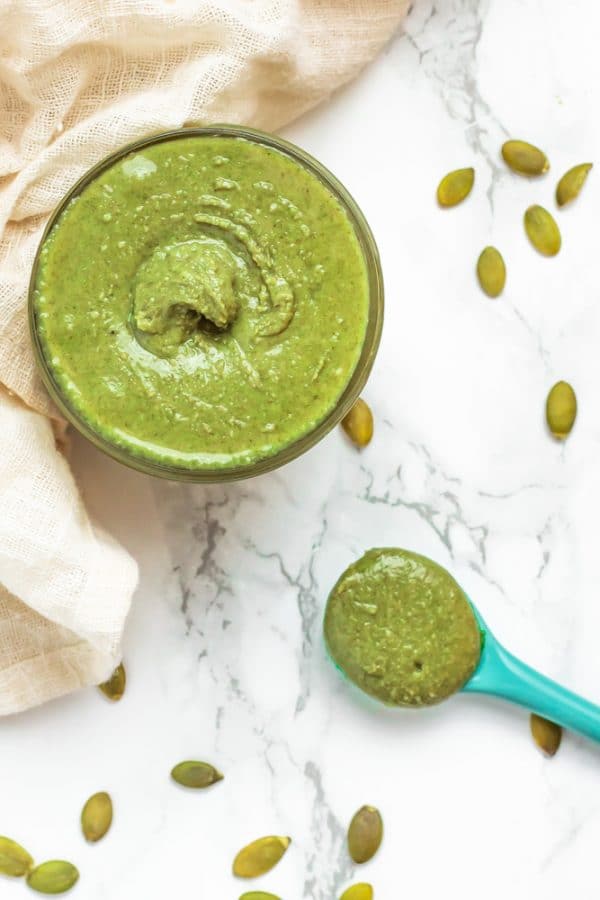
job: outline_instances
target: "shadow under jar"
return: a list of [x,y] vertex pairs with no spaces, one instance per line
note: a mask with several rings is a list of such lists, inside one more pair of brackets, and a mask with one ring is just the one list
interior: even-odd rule
[[29,297],[30,320],[35,351],[46,386],[62,413],[87,439],[119,461],[146,473],[178,480],[214,482],[244,478],[269,471],[299,456],[329,432],[347,412],[364,386],[377,351],[383,321],[383,286],[377,247],[363,215],[344,187],[317,161],[287,141],[251,129],[222,125],[173,131],[139,141],[109,156],[84,175],[64,198],[47,225],[33,267]]

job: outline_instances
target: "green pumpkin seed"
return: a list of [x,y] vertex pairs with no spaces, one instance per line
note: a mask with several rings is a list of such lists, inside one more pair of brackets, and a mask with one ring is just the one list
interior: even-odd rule
[[546,156],[541,150],[530,143],[518,140],[509,140],[503,144],[501,151],[504,160],[511,170],[519,174],[530,176],[538,176],[543,174],[549,170],[549,162]]
[[554,219],[548,211],[539,205],[533,205],[526,210],[524,218],[525,231],[530,241],[537,251],[546,256],[555,256],[561,248],[561,237],[559,229]]
[[29,853],[20,845],[8,837],[0,836],[0,874],[12,877],[20,877],[26,874],[30,870],[33,865],[33,859]]
[[115,702],[120,700],[125,692],[126,682],[126,673],[122,662],[114,671],[109,680],[97,686],[107,698]]
[[452,171],[443,177],[438,186],[437,191],[437,198],[439,205],[445,208],[452,207],[462,202],[471,192],[474,182],[475,172],[473,168],[464,168]]
[[576,166],[567,171],[559,181],[556,190],[556,200],[559,208],[571,202],[577,197],[581,190],[593,165],[592,163],[584,163]]
[[63,893],[71,889],[79,879],[79,873],[76,867],[69,862],[57,860],[43,863],[31,870],[27,877],[27,884],[34,890],[40,893],[53,895]]
[[348,846],[351,858],[357,863],[364,863],[371,859],[379,848],[383,835],[383,823],[380,813],[376,808],[366,805],[357,811],[352,819],[348,831]]
[[242,878],[253,878],[264,874],[272,869],[281,859],[291,843],[291,838],[279,836],[266,836],[254,841],[239,851],[233,862],[233,874]]
[[211,765],[207,763],[199,761],[183,761],[175,766],[171,772],[171,777],[179,784],[187,788],[200,789],[205,788],[223,779],[223,775]]
[[531,732],[535,742],[545,755],[551,757],[555,755],[560,745],[562,737],[562,727],[546,719],[535,714],[531,714],[530,721]]
[[546,403],[546,415],[548,426],[553,436],[559,439],[565,439],[572,429],[577,415],[577,402],[575,393],[571,385],[564,381],[559,381],[553,386],[548,395]]
[[111,799],[108,793],[104,792],[100,792],[91,796],[84,805],[81,815],[81,824],[83,834],[87,841],[92,842],[96,842],[105,836],[111,826],[113,815],[113,808]]
[[358,883],[347,888],[341,896],[340,900],[373,900],[373,889],[371,885],[367,883]]
[[506,267],[502,256],[498,250],[492,246],[487,246],[481,253],[478,259],[477,266],[477,274],[480,285],[482,289],[489,297],[494,298],[498,297],[502,292],[504,288],[506,279]]
[[280,900],[282,899],[275,895],[274,894],[261,891],[250,891],[252,892],[247,892],[240,896],[239,900]]
[[365,401],[359,398],[355,403],[347,415],[343,419],[341,424],[344,430],[350,439],[357,447],[361,448],[367,446],[371,441],[373,434],[373,416],[370,408]]

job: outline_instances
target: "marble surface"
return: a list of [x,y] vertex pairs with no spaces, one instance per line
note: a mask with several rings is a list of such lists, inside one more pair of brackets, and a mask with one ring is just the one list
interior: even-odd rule
[[[554,261],[536,256],[522,233],[521,214],[532,201],[552,205],[555,178],[574,163],[599,158],[600,57],[597,52],[600,13],[592,2],[541,0],[417,0],[404,32],[356,83],[285,133],[327,163],[356,195],[372,225],[381,250],[387,293],[387,315],[381,351],[365,394],[377,419],[373,444],[358,454],[337,430],[303,458],[274,474],[231,487],[173,486],[130,473],[77,441],[76,468],[91,506],[141,561],[141,581],[125,639],[128,694],[112,707],[93,689],[0,724],[0,831],[22,838],[39,859],[64,855],[77,863],[83,875],[74,895],[89,900],[153,900],[165,897],[235,900],[243,890],[229,873],[234,851],[259,834],[288,833],[295,840],[284,861],[259,884],[289,900],[334,900],[353,879],[373,882],[376,900],[407,898],[596,898],[596,856],[600,835],[600,752],[588,742],[568,734],[556,758],[546,761],[530,742],[527,712],[464,694],[425,712],[383,710],[356,695],[325,659],[320,623],[327,592],[342,569],[371,545],[403,545],[433,557],[456,574],[501,640],[533,665],[590,697],[600,699],[600,581],[596,518],[600,493],[600,309],[596,260],[600,181],[595,171],[576,205],[559,213],[564,249]],[[373,862],[355,872],[345,851],[345,830],[352,813],[365,802],[381,807],[386,840]],[[563,447],[547,436],[543,416],[546,392],[559,377],[574,383],[581,409],[575,431]],[[534,183],[508,174],[498,158],[499,145],[509,134],[539,143],[551,156],[551,176]],[[98,788],[112,791],[116,809],[114,829],[102,845],[85,846],[77,829],[81,801]],[[209,758],[227,774],[224,782],[202,795],[185,793],[168,782],[172,764],[187,757]],[[507,291],[497,302],[483,297],[474,280],[474,264],[481,247],[492,242],[502,249],[508,265]],[[439,211],[433,198],[441,174],[467,164],[477,167],[476,191],[460,209]],[[23,896],[22,885],[1,882],[2,900]]]

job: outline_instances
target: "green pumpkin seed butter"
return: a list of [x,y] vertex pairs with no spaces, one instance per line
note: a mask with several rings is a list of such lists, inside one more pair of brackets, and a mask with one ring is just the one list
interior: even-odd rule
[[423,556],[397,548],[372,549],[343,573],[329,596],[324,621],[325,640],[333,660],[358,687],[386,704],[411,707],[430,705],[442,701],[460,689],[475,671],[481,654],[481,634],[470,603],[461,588],[445,569]]
[[182,137],[145,146],[103,169],[64,209],[45,240],[40,256],[34,295],[36,326],[46,363],[64,399],[97,435],[135,455],[162,464],[192,469],[233,467],[268,458],[314,429],[335,406],[357,366],[366,332],[369,304],[368,275],[363,251],[347,212],[329,187],[295,159],[275,148],[237,136],[208,134]]

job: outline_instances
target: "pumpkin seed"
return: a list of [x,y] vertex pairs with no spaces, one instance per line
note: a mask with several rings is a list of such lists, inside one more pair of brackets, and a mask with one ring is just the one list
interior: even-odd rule
[[556,190],[556,200],[559,208],[571,202],[577,197],[581,190],[593,165],[592,163],[584,163],[576,166],[567,171],[559,181]]
[[264,874],[272,869],[281,859],[291,843],[291,838],[279,836],[265,836],[254,841],[239,851],[233,862],[233,874],[242,878],[253,878]]
[[351,858],[357,863],[364,863],[371,859],[379,848],[383,835],[383,824],[381,816],[378,810],[371,806],[365,805],[355,813],[348,830],[348,846]]
[[88,842],[96,842],[105,836],[111,826],[113,815],[113,808],[111,799],[108,793],[104,792],[100,792],[91,796],[84,805],[81,815],[81,823],[83,835]]
[[223,779],[223,775],[211,765],[207,763],[199,761],[183,761],[175,766],[171,772],[171,776],[176,782],[184,787],[198,789],[205,788]]
[[271,893],[264,892],[260,891],[250,891],[252,892],[247,892],[240,896],[239,900],[282,900],[279,897]]
[[571,385],[564,381],[558,381],[551,389],[546,400],[546,415],[548,426],[553,436],[559,439],[565,439],[572,429],[577,415],[577,402],[575,393]]
[[371,441],[373,434],[373,417],[371,409],[365,401],[359,398],[355,403],[347,415],[343,419],[341,424],[344,430],[350,439],[357,447],[361,448],[367,446]]
[[438,186],[437,191],[437,198],[439,205],[445,208],[452,207],[462,202],[471,192],[474,182],[475,172],[473,168],[464,168],[452,171],[443,177]]
[[367,883],[358,883],[347,888],[341,896],[340,900],[373,900],[373,889],[371,885]]
[[502,155],[504,160],[511,170],[519,174],[530,176],[538,176],[543,174],[549,170],[549,162],[546,156],[541,150],[530,143],[518,140],[509,140],[504,143],[501,149]]
[[482,289],[489,297],[494,298],[498,297],[502,292],[504,288],[506,279],[506,267],[502,256],[498,250],[492,246],[487,246],[481,253],[478,259],[477,266],[477,274],[480,285]]
[[120,700],[125,692],[126,682],[126,673],[122,662],[114,671],[109,680],[97,686],[107,698],[115,702]]
[[537,251],[546,256],[555,256],[561,248],[561,237],[559,229],[554,219],[548,211],[539,205],[533,205],[526,210],[524,218],[525,231],[530,241]]
[[42,863],[30,871],[27,877],[27,884],[35,891],[45,894],[59,894],[70,890],[78,881],[79,873],[76,867],[69,862],[58,860]]
[[553,722],[535,714],[531,714],[530,721],[531,732],[535,742],[545,755],[553,757],[559,748],[562,737],[562,727]]
[[26,874],[30,870],[33,865],[33,859],[29,853],[20,845],[8,837],[0,836],[0,874],[12,877],[20,877]]

